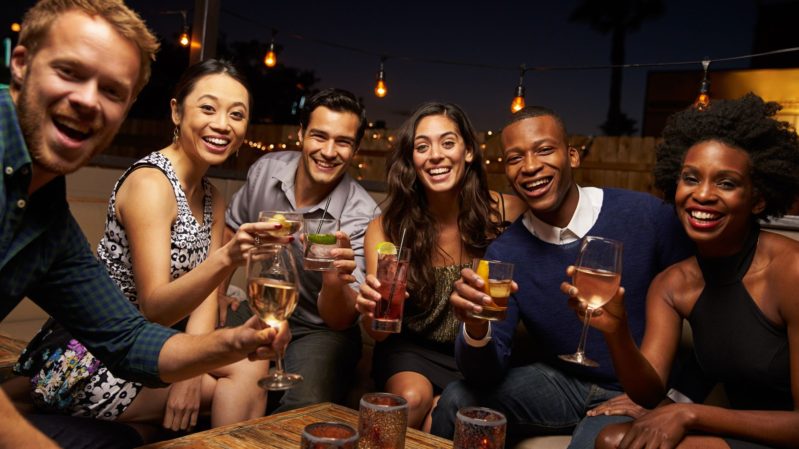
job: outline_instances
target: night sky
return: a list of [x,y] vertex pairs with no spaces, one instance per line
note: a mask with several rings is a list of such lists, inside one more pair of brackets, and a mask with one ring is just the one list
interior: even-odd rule
[[[370,120],[383,120],[391,127],[397,127],[417,105],[427,100],[452,101],[464,107],[478,130],[498,129],[506,119],[518,78],[518,69],[485,69],[407,61],[397,57],[458,61],[507,67],[532,66],[593,65],[609,64],[611,36],[598,33],[585,23],[572,23],[567,20],[578,1],[497,1],[466,7],[467,2],[417,1],[389,2],[368,1],[344,2],[222,0],[219,31],[230,41],[257,39],[268,42],[272,28],[278,29],[277,40],[283,49],[279,56],[280,63],[303,69],[312,69],[321,81],[314,88],[342,87],[365,99]],[[626,62],[634,63],[695,60],[751,54],[757,11],[754,0],[703,1],[699,0],[666,0],[666,10],[661,17],[644,23],[640,29],[627,35]],[[608,102],[609,70],[528,72],[525,78],[527,104],[549,105],[564,116],[571,134],[601,134],[598,125],[604,121]],[[132,0],[127,3],[139,12],[163,39],[175,39],[181,28],[180,17],[158,14],[163,10],[193,9],[193,0]],[[647,69],[625,69],[622,110],[641,125]],[[381,53],[396,57],[385,62],[389,95],[381,100],[372,94]],[[4,0],[1,8],[4,27],[34,2],[30,0]],[[749,60],[712,64],[710,69],[746,68]],[[311,40],[323,40],[362,50],[369,54],[321,45]],[[667,70],[702,69],[698,65],[673,67]],[[305,36],[303,41],[292,36]]]

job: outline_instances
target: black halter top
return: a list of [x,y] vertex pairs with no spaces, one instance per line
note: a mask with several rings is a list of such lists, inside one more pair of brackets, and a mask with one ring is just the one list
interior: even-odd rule
[[753,260],[760,232],[758,224],[754,222],[740,252],[731,256],[716,258],[696,257],[705,281],[705,287],[688,317],[692,329],[696,359],[705,376],[723,383],[731,406],[737,409],[778,410],[793,410],[793,405],[790,386],[790,374],[787,330],[775,325],[766,318],[746,289],[742,281]]

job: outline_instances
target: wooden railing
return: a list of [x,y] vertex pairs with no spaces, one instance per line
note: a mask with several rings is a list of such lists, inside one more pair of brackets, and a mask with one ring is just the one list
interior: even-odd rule
[[[571,136],[570,141],[577,149],[591,142],[585,149],[580,168],[575,171],[575,177],[580,185],[624,188],[658,194],[653,186],[651,173],[655,159],[654,150],[657,139],[650,137],[601,137]],[[258,158],[268,151],[283,151],[297,149],[296,133],[299,127],[290,125],[273,125],[255,124],[250,126],[247,137],[248,143],[243,145],[236,156],[231,156],[222,166],[215,168],[214,176],[244,179],[249,166]],[[105,153],[108,159],[121,156],[126,163],[141,157],[152,151],[167,146],[172,136],[173,126],[170,121],[156,120],[131,120],[124,123],[112,145]],[[358,179],[367,183],[374,189],[380,190],[385,181],[385,160],[394,147],[394,132],[390,130],[367,130],[359,150],[352,164],[351,174]],[[501,161],[502,153],[498,134],[479,133],[478,139],[488,162],[486,168],[491,188],[500,191],[509,191],[508,183],[504,173],[504,165]],[[270,150],[269,145],[275,146]]]

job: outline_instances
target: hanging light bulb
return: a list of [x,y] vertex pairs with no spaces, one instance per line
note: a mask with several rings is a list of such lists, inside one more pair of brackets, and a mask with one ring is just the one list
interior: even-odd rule
[[184,27],[183,33],[180,36],[179,40],[179,44],[184,47],[188,47],[190,40],[188,33],[188,27]]
[[525,106],[525,93],[523,84],[524,76],[526,69],[524,64],[522,64],[520,70],[520,75],[519,82],[517,86],[515,96],[512,102],[511,107],[511,112],[515,113],[524,108]]
[[179,38],[179,44],[183,47],[188,47],[190,43],[190,38],[188,33],[189,29],[187,22],[187,10],[181,10],[177,11],[182,17],[183,30]]
[[697,110],[702,111],[706,110],[710,106],[709,87],[710,83],[708,79],[708,69],[710,61],[708,58],[702,61],[704,73],[702,82],[700,88],[699,94],[695,101],[693,105]]
[[381,58],[379,71],[377,75],[377,82],[374,90],[375,94],[378,98],[384,98],[387,94],[387,86],[385,80],[384,67],[385,57]]
[[275,36],[277,31],[273,29],[272,32],[272,36],[267,53],[266,54],[263,61],[266,66],[270,68],[274,67],[277,63],[277,59],[275,49]]

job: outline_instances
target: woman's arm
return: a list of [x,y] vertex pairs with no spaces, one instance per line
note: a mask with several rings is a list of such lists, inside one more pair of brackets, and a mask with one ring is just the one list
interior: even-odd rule
[[[172,187],[164,175],[156,169],[142,168],[130,174],[117,193],[117,215],[126,230],[130,248],[139,304],[142,314],[150,320],[169,327],[187,316],[202,303],[236,266],[244,262],[244,252],[254,244],[254,237],[249,233],[276,226],[265,223],[243,224],[232,241],[222,247],[210,252],[208,258],[194,269],[174,281],[170,274],[171,227],[177,215],[177,205]],[[214,204],[214,221],[223,221],[224,213],[221,199]],[[216,190],[213,197],[220,197]]]
[[[615,371],[625,391],[633,401],[647,408],[654,408],[665,396],[665,387],[681,333],[682,318],[674,305],[672,285],[686,285],[680,270],[673,266],[656,276],[651,285],[647,297],[646,303],[647,325],[640,351],[631,334],[623,302],[623,289],[591,319],[591,325],[602,331],[604,335],[612,356]],[[577,288],[564,281],[562,291],[571,296],[570,303],[580,314],[585,314],[585,308],[576,299]],[[571,275],[575,267],[569,267],[567,274]]]
[[382,220],[382,216],[371,221],[367,227],[364,238],[364,250],[366,274],[366,279],[361,285],[360,292],[357,297],[356,304],[357,309],[361,314],[361,327],[376,341],[381,341],[388,337],[389,333],[373,331],[371,314],[373,314],[376,303],[380,296],[376,289],[377,253],[375,249],[378,244],[386,240],[386,237],[383,231]]

